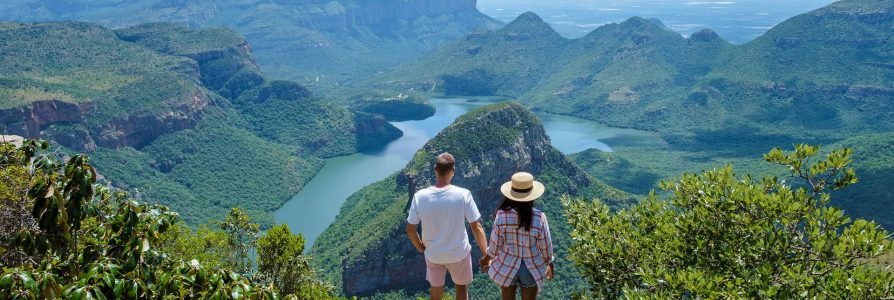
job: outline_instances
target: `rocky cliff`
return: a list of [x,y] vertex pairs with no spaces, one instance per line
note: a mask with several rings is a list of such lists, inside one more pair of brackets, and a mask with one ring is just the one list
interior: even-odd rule
[[[457,159],[457,169],[454,184],[470,189],[483,216],[484,223],[489,225],[501,198],[498,187],[516,172],[529,171],[549,187],[546,195],[538,204],[553,220],[553,230],[560,247],[567,247],[567,223],[560,221],[563,217],[560,196],[565,194],[604,198],[608,201],[619,205],[628,200],[625,196],[587,175],[552,146],[540,122],[531,112],[514,102],[510,102],[482,108],[461,117],[453,124],[445,129],[416,153],[414,159],[399,173],[360,191],[348,200],[337,219],[316,242],[312,251],[328,272],[340,282],[345,295],[366,295],[400,289],[415,291],[427,288],[424,259],[407,240],[404,230],[408,200],[415,191],[434,183],[432,164],[435,155],[446,151],[454,154]],[[574,272],[571,268],[562,263],[562,272]],[[474,259],[480,257],[479,250],[473,250]]]

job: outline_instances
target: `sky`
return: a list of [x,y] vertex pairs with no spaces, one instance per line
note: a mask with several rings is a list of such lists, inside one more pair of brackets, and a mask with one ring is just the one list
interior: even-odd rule
[[791,17],[830,4],[833,0],[478,0],[478,7],[484,13],[504,22],[509,22],[523,12],[532,11],[538,14],[562,35],[572,38],[580,37],[600,26],[609,23],[619,23],[633,16],[658,19],[671,28],[685,36],[704,28],[710,28],[729,41],[738,44],[745,43],[759,36],[777,24]]

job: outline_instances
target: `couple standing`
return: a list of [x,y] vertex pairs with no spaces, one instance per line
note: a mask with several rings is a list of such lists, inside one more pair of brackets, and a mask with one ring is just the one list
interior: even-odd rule
[[[501,287],[503,299],[516,299],[517,288],[521,287],[522,300],[536,299],[538,291],[542,288],[544,279],[553,279],[553,249],[547,218],[543,212],[532,207],[534,202],[546,189],[528,173],[517,173],[500,188],[504,198],[495,216],[489,242],[486,238],[479,211],[470,192],[466,189],[450,185],[454,175],[455,160],[448,152],[438,155],[435,165],[436,185],[417,191],[412,200],[408,214],[407,234],[416,249],[424,253],[427,269],[426,278],[431,285],[431,299],[436,300],[443,298],[446,273],[449,272],[455,285],[457,300],[468,299],[468,286],[472,281],[472,270],[471,248],[465,226],[466,221],[470,223],[473,234],[481,251],[484,255],[479,263],[482,270]],[[422,237],[417,232],[417,227],[422,225]]]

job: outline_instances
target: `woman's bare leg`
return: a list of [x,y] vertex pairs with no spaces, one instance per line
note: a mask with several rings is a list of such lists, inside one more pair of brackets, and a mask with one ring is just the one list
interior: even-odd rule
[[521,295],[522,300],[536,300],[538,292],[538,289],[535,285],[535,287],[529,287],[531,288],[526,287],[522,287],[521,290]]
[[516,292],[517,286],[513,286],[509,287],[501,287],[502,296],[502,300],[515,300],[516,298]]

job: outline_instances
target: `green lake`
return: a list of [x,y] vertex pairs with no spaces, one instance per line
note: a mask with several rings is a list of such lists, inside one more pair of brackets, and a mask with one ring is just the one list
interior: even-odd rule
[[[444,128],[449,125],[458,117],[473,108],[497,101],[490,98],[482,98],[470,102],[467,98],[431,99],[436,108],[436,115],[424,120],[391,123],[404,132],[402,137],[390,143],[382,150],[372,153],[362,153],[328,159],[325,165],[315,177],[298,193],[274,213],[276,223],[287,223],[293,232],[300,232],[306,240],[306,250],[329,225],[335,218],[345,200],[351,195],[365,186],[382,179],[402,169],[409,161],[417,150]],[[664,143],[655,133],[637,130],[610,127],[600,123],[569,116],[535,112],[542,122],[555,147],[566,154],[576,153],[593,147],[607,152],[614,149],[663,147]]]

